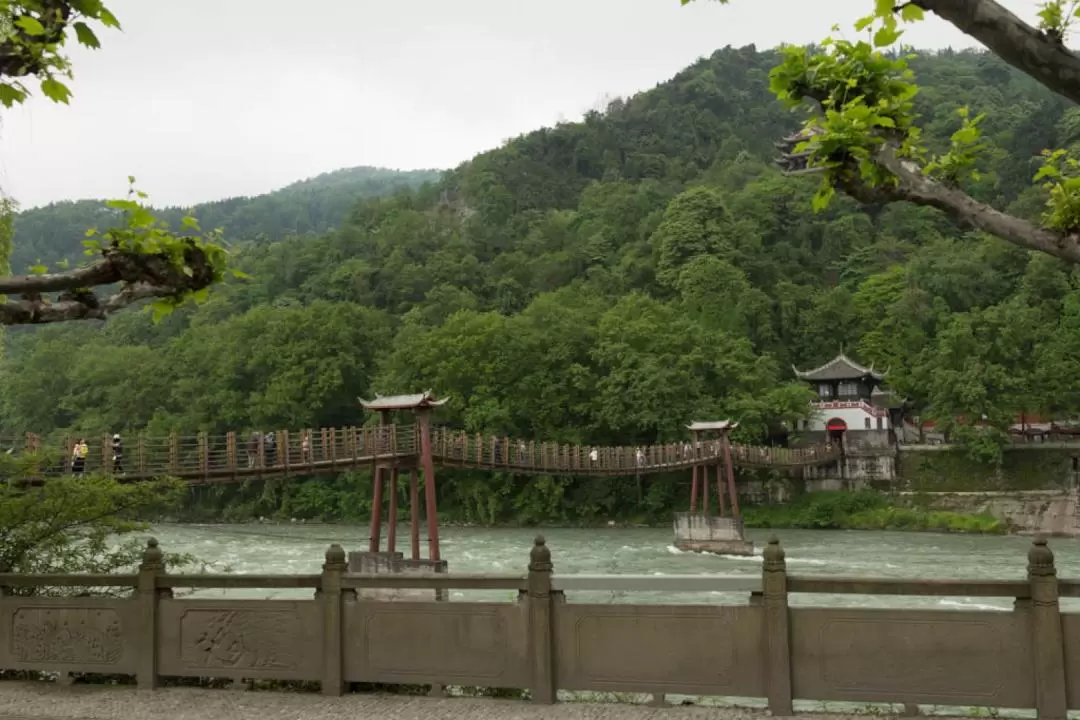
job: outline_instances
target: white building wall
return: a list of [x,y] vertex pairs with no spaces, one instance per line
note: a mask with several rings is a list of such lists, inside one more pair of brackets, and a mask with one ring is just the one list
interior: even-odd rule
[[[868,429],[875,430],[879,429],[877,422],[880,417],[881,423],[880,429],[885,430],[891,429],[888,413],[884,409],[878,408],[864,402],[831,401],[810,403],[816,414],[810,420],[804,430],[812,432],[825,432],[828,421],[834,418],[844,420],[849,431],[859,431]],[[868,418],[870,422],[869,429],[866,424]]]

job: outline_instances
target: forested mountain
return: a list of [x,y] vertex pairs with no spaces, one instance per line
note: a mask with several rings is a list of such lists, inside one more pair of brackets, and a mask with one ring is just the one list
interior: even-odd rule
[[[1080,292],[1071,266],[958,228],[937,211],[903,204],[867,207],[840,198],[819,215],[811,210],[814,180],[782,177],[772,166],[773,142],[800,124],[769,95],[767,75],[778,54],[727,47],[656,87],[571,123],[526,134],[449,172],[438,184],[357,203],[340,229],[313,237],[293,237],[293,215],[260,215],[262,233],[283,240],[246,245],[238,262],[252,278],[217,289],[205,306],[176,313],[155,327],[144,313],[123,314],[106,324],[51,327],[13,339],[0,373],[2,426],[42,430],[212,431],[350,424],[362,420],[355,396],[430,388],[452,398],[440,420],[476,431],[567,441],[635,443],[681,438],[688,420],[737,417],[746,438],[761,439],[770,425],[805,413],[808,390],[792,380],[791,365],[817,365],[843,348],[863,361],[890,368],[889,382],[930,418],[983,417],[1002,428],[1016,411],[1069,414],[1080,410]],[[942,147],[960,124],[959,107],[987,113],[981,177],[970,193],[1027,217],[1040,214],[1044,199],[1031,183],[1039,151],[1080,141],[1080,112],[991,56],[976,52],[921,54],[911,63],[923,89],[917,99],[928,141]],[[441,506],[469,519],[586,520],[631,512],[666,514],[684,481],[657,481],[628,494],[617,479],[527,481],[487,474],[457,474],[441,487]],[[272,486],[233,511],[303,515],[366,512],[366,479]],[[24,224],[17,242],[32,242]]]
[[[356,167],[334,171],[295,183],[268,194],[251,197],[238,197],[196,205],[193,209],[167,208],[160,212],[161,217],[177,227],[184,212],[193,211],[205,228],[222,228],[231,241],[276,241],[288,236],[325,232],[338,226],[348,215],[358,199],[389,195],[399,190],[439,180],[441,172],[436,170],[400,171],[370,167]],[[51,265],[61,259],[77,260],[82,258],[81,240],[90,226],[109,227],[111,211],[99,199],[55,203],[18,213],[15,222],[14,251],[10,262],[15,272],[24,272],[27,266],[41,262]]]

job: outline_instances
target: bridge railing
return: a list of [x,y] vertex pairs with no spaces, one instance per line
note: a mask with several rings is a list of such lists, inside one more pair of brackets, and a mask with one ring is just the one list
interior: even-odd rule
[[[136,435],[123,437],[121,464],[114,466],[111,435],[86,438],[89,448],[82,466],[84,472],[112,472],[137,477],[170,475],[208,482],[225,478],[273,473],[286,475],[366,464],[377,457],[414,457],[420,449],[419,427],[413,424],[315,429],[218,435],[173,433],[167,436]],[[487,436],[435,427],[432,431],[432,454],[441,465],[571,474],[631,474],[688,468],[694,464],[723,462],[723,448],[719,440],[646,446],[590,446]],[[796,449],[734,445],[730,448],[735,464],[744,466],[781,467],[830,462],[838,456],[838,448],[818,447]],[[77,437],[66,437],[49,443],[31,434],[0,436],[0,448],[27,449],[55,449],[57,457],[39,470],[42,476],[71,472]]]
[[[1035,709],[1041,718],[1066,718],[1069,709],[1080,709],[1080,613],[1062,611],[1061,598],[1080,598],[1080,581],[1057,579],[1053,552],[1037,537],[1027,553],[1027,578],[1017,580],[853,578],[788,574],[785,554],[774,537],[765,548],[759,577],[675,576],[660,577],[559,575],[543,537],[535,540],[525,572],[501,575],[411,574],[348,574],[345,549],[335,544],[326,551],[321,573],[297,575],[185,575],[168,573],[162,549],[151,539],[136,573],[124,575],[0,575],[0,611],[10,629],[0,670],[132,674],[141,688],[154,688],[163,676],[321,682],[324,694],[341,695],[351,683],[401,683],[527,689],[534,703],[556,703],[559,691],[649,693],[662,702],[667,694],[766,699],[772,716],[792,716],[794,701],[892,703],[962,707]],[[1011,608],[983,609],[824,607],[791,603],[802,594],[1012,598]],[[724,593],[696,603],[586,603],[579,594],[592,591]],[[267,588],[301,590],[307,595],[283,604],[280,600],[173,597],[173,588],[224,589]],[[510,602],[436,601],[436,590],[507,591]],[[431,599],[397,603],[356,592],[379,588],[425,591]],[[77,595],[82,587],[112,590],[112,597]]]

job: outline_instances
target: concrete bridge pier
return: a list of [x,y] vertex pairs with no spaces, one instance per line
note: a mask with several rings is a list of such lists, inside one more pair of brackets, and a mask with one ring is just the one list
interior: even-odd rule
[[[728,433],[738,425],[727,420],[710,422],[694,422],[689,425],[693,440],[692,450],[695,461],[692,472],[690,511],[686,513],[676,513],[674,521],[674,544],[679,550],[744,556],[753,555],[753,543],[745,539],[735,483],[730,444]],[[709,465],[715,466],[715,476],[719,515],[711,515],[709,511]],[[727,492],[731,515],[725,517],[725,488],[720,472],[720,455],[726,468]],[[719,440],[704,445],[700,439],[702,433],[719,433]],[[701,497],[700,513],[697,504],[699,489]]]

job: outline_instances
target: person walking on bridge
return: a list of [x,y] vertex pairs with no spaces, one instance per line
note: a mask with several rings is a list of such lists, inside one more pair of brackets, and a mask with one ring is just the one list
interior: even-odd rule
[[118,433],[113,435],[112,442],[112,451],[113,473],[116,474],[123,474],[123,450],[121,437]]
[[88,445],[85,438],[80,438],[76,443],[73,450],[71,468],[72,474],[82,474],[85,469],[85,464],[88,453]]
[[253,432],[250,437],[247,444],[247,464],[248,468],[254,468],[256,464],[256,460],[258,453],[260,436],[258,432]]

